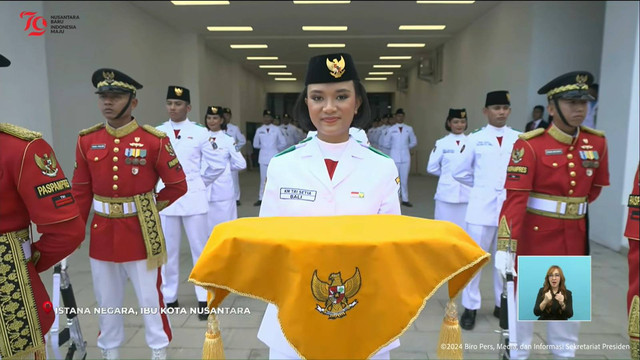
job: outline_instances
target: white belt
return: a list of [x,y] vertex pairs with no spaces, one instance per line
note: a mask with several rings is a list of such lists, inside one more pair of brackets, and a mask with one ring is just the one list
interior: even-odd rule
[[[106,203],[101,201],[94,198],[93,201],[93,207],[95,211],[104,214],[111,215],[111,207],[113,207],[113,204]],[[124,202],[119,210],[123,214],[127,215],[128,214],[136,214],[136,206],[134,202]]]
[[531,209],[543,211],[563,215],[576,215],[581,216],[586,214],[587,210],[587,202],[570,204],[564,202],[553,200],[530,197],[528,197],[527,207]]

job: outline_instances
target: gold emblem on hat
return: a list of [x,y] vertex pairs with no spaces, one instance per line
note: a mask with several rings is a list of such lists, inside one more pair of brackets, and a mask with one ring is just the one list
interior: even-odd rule
[[584,74],[581,74],[576,76],[576,80],[577,84],[581,86],[586,84],[584,83],[586,83],[588,79],[588,75]]
[[182,96],[183,93],[183,89],[176,87],[174,87],[174,92],[176,95],[177,96]]
[[466,118],[466,112],[464,111],[461,112],[461,117],[464,118]]
[[505,94],[508,101],[510,102],[510,95],[508,92]]
[[335,78],[340,78],[344,73],[346,69],[345,68],[345,61],[343,57],[341,56],[340,60],[334,59],[332,60],[326,59],[326,65],[330,72],[330,75],[334,77]]
[[115,76],[114,72],[111,72],[103,71],[102,75],[106,82],[107,81],[109,83],[113,82],[115,77]]
[[213,114],[217,114],[218,113],[218,109],[215,107],[211,107],[211,111]]

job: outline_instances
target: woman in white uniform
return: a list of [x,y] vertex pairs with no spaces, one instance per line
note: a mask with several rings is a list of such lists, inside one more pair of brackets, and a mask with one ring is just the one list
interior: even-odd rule
[[469,196],[470,188],[454,179],[451,174],[453,165],[459,157],[466,140],[466,136],[463,132],[468,128],[466,109],[449,109],[449,113],[444,126],[449,133],[448,135],[436,141],[434,148],[430,155],[427,167],[427,172],[435,176],[439,176],[439,180],[434,198],[435,200],[435,208],[434,219],[449,221],[454,223],[465,229],[465,217]]
[[224,172],[212,183],[207,187],[208,204],[209,202],[208,222],[210,233],[217,224],[232,220],[237,219],[237,209],[232,172],[246,169],[246,161],[236,146],[234,138],[225,132],[222,128],[224,120],[222,116],[224,109],[219,106],[209,106],[207,109],[204,124],[209,131],[209,140],[213,146],[214,152],[221,153],[226,165]]
[[[355,140],[349,133],[350,127],[364,128],[370,120],[370,110],[365,89],[360,82],[351,55],[344,53],[315,56],[310,59],[304,89],[298,98],[294,111],[294,117],[299,120],[301,128],[306,131],[317,131],[317,135],[307,139],[279,154],[270,162],[260,216],[321,216],[387,214],[400,214],[398,173],[393,160],[376,150]],[[269,303],[258,333],[258,338],[270,347],[269,359],[296,359],[300,357],[286,340],[277,319],[278,313],[277,307]],[[372,359],[390,359],[389,351],[399,346],[399,341],[395,340],[374,355]],[[299,194],[292,197],[286,194]],[[327,352],[332,350],[328,345]]]

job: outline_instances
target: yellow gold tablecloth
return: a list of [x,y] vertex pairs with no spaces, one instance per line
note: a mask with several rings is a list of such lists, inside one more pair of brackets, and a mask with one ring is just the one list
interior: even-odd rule
[[220,304],[229,291],[274,303],[279,309],[279,319],[286,338],[302,357],[311,359],[328,358],[345,359],[366,358],[404,333],[417,317],[427,301],[440,286],[448,282],[450,298],[454,298],[490,258],[461,228],[452,223],[398,215],[365,215],[361,216],[243,218],[217,225],[190,276],[190,281],[211,290],[215,294],[214,308]]

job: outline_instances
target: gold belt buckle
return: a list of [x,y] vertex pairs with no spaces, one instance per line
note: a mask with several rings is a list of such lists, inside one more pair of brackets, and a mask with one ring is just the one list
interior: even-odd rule
[[119,203],[109,203],[110,214],[108,215],[113,216],[115,215],[118,216],[124,215],[123,210],[123,204]]
[[566,213],[568,215],[578,215],[579,204],[573,203],[569,203],[567,204]]

